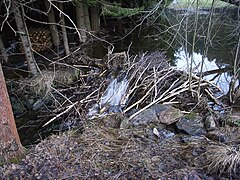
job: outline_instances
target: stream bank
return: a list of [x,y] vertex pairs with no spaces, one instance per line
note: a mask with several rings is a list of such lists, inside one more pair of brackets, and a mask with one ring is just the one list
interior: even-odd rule
[[[83,133],[76,131],[70,131],[51,136],[29,149],[26,157],[17,164],[5,165],[0,168],[0,175],[1,179],[9,178],[32,179],[100,179],[126,179],[130,178],[137,179],[205,179],[239,179],[239,164],[234,160],[238,160],[239,152],[235,147],[239,138],[239,128],[227,127],[215,130],[203,135],[198,134],[193,136],[187,133],[178,133],[171,128],[161,123],[156,119],[151,121],[141,118],[148,123],[134,123],[134,121],[129,125],[135,128],[120,128],[112,124],[113,121],[121,121],[125,118],[120,114],[114,114],[101,119],[89,120],[83,123]],[[185,119],[190,117],[184,117],[180,121]],[[141,116],[147,118],[146,114]],[[191,121],[195,118],[191,117]]]

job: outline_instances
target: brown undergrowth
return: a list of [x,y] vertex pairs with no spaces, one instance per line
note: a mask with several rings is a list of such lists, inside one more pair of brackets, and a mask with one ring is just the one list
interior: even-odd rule
[[204,177],[208,177],[201,172],[202,171],[195,158],[205,151],[204,147],[207,141],[203,139],[193,139],[187,143],[181,142],[181,137],[176,136],[172,139],[159,140],[152,132],[150,128],[134,129],[116,129],[98,125],[97,122],[92,121],[85,123],[83,135],[72,131],[59,135],[54,135],[43,141],[31,149],[25,159],[16,165],[4,166],[1,170],[0,177],[5,178],[22,178],[53,179],[51,178],[64,179],[80,178],[87,179],[125,179],[130,177],[134,179],[158,179],[171,178]]
[[240,166],[240,154],[239,147],[238,146],[234,146],[226,145],[220,144],[222,145],[213,145],[208,147],[208,149],[206,153],[208,168],[208,172],[212,174],[216,174],[219,173],[220,175],[224,173],[230,174],[234,176],[239,176]]
[[[130,178],[135,179],[214,179],[222,177],[230,177],[236,179],[240,176],[237,175],[239,166],[239,149],[213,141],[203,136],[195,137],[182,134],[177,134],[171,138],[159,139],[153,132],[152,127],[143,127],[123,129],[115,128],[110,127],[99,119],[84,121],[82,132],[72,130],[58,135],[53,135],[42,141],[37,145],[30,148],[25,158],[17,164],[4,165],[0,170],[0,178],[44,179],[126,179]],[[115,120],[113,118],[107,120]]]

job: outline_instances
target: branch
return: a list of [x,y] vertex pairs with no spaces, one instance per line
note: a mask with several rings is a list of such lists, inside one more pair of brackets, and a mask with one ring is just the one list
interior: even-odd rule
[[225,2],[238,6],[240,5],[240,0],[220,0],[224,2]]
[[76,101],[75,103],[68,106],[66,110],[57,115],[53,118],[51,119],[46,123],[41,127],[44,127],[46,126],[55,120],[59,117],[66,113],[71,109],[78,103]]

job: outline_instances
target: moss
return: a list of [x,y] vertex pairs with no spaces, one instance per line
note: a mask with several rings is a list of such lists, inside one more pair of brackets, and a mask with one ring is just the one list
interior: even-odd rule
[[239,127],[240,127],[240,120],[238,120],[234,122],[235,125]]
[[190,113],[185,116],[185,118],[190,119],[195,119],[197,117],[197,113],[193,112]]
[[0,166],[2,166],[6,164],[19,164],[20,161],[25,157],[25,153],[22,154],[18,155],[17,155],[13,157],[8,159],[9,160],[6,160],[2,158],[0,158]]
[[18,164],[20,162],[23,157],[24,156],[21,156],[17,157],[11,158],[9,162],[12,164]]
[[99,2],[96,0],[87,0],[87,4],[90,6],[94,6]]
[[2,160],[0,156],[0,166],[3,166],[4,164],[3,160]]
[[142,10],[143,12],[143,8],[123,8],[121,7],[117,4],[110,5],[106,4],[105,3],[102,7],[102,15],[106,16],[117,17],[129,17],[139,14]]

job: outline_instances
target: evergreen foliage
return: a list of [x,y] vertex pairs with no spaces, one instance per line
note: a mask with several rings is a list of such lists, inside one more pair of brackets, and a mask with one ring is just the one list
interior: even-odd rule
[[97,2],[99,1],[97,0],[87,0],[88,7],[89,6],[96,6]]
[[142,12],[144,8],[143,7],[137,8],[126,8],[120,7],[120,4],[115,3],[113,4],[102,4],[101,9],[102,9],[102,13],[101,14],[105,16],[120,17],[130,17],[138,14]]

